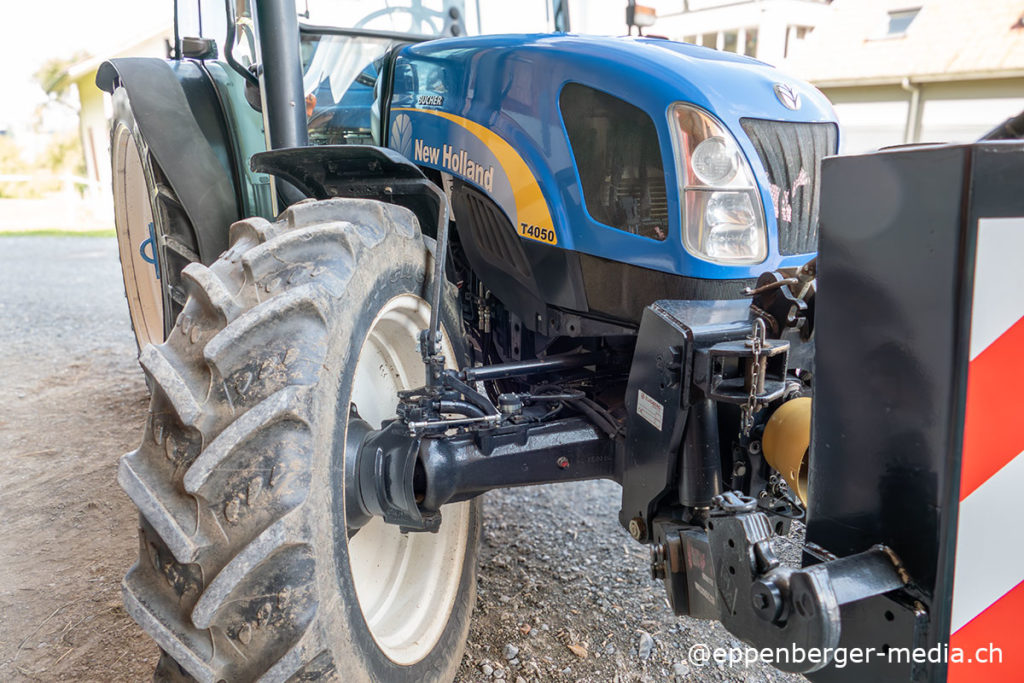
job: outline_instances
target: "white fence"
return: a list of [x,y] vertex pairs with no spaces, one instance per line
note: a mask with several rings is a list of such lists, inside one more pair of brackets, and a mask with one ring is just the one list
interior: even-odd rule
[[41,230],[83,231],[113,229],[113,213],[112,198],[94,181],[74,175],[6,175],[0,174],[0,184],[33,184],[39,186],[59,186],[61,190],[40,198],[27,199],[15,198],[0,198],[0,232],[15,232]]

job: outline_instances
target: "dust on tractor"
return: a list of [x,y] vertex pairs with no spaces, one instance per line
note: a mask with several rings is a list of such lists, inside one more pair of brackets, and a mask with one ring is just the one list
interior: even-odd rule
[[[985,620],[1021,593],[1020,539],[992,532],[1015,514],[1011,483],[1024,481],[1012,442],[1014,401],[1001,398],[999,377],[1021,372],[1020,334],[1005,342],[1020,292],[1005,293],[1006,253],[1022,253],[1021,147],[1012,121],[982,142],[836,157],[838,130],[830,104],[813,88],[751,59],[658,39],[573,36],[565,3],[555,3],[536,20],[552,33],[486,36],[478,2],[324,3],[322,18],[298,14],[294,0],[177,3],[176,36],[170,60],[117,59],[103,65],[97,80],[115,102],[112,142],[117,230],[129,307],[153,401],[140,447],[120,460],[118,480],[140,510],[140,559],[123,580],[125,607],[162,648],[158,679],[442,681],[454,678],[474,606],[482,493],[498,488],[604,478],[621,484],[620,523],[637,542],[651,547],[651,575],[663,582],[675,613],[717,621],[751,646],[811,654],[775,657],[776,666],[821,680],[952,681],[965,672],[959,663],[883,656],[903,648],[964,648],[985,636]],[[772,546],[796,519],[807,525],[798,566],[781,563]],[[836,666],[836,647],[874,649],[862,664]],[[1008,657],[1022,637],[1005,631],[992,637]]]

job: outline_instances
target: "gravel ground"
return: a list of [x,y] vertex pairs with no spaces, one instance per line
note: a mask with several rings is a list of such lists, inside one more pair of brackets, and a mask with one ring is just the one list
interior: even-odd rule
[[486,499],[477,610],[458,680],[483,681],[503,678],[548,681],[804,681],[804,677],[784,674],[768,666],[695,665],[688,660],[688,649],[702,643],[713,649],[743,646],[717,623],[673,616],[661,584],[650,579],[647,547],[635,543],[616,521],[621,493],[617,483],[602,481],[524,488],[491,493]]
[[[146,680],[156,661],[156,648],[120,607],[119,580],[136,555],[135,510],[116,484],[116,457],[136,446],[148,403],[121,288],[116,246],[111,238],[0,237],[0,467],[4,473],[0,494],[0,664],[0,680]],[[617,523],[619,487],[607,481],[499,491],[486,496],[477,608],[458,681],[803,681],[768,667],[695,666],[686,655],[695,644],[729,648],[741,645],[717,624],[673,617],[660,584],[650,580],[646,549],[633,542]]]

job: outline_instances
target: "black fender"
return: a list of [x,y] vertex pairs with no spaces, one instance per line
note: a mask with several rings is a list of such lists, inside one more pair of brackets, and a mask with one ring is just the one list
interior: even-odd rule
[[176,71],[165,60],[150,58],[120,58],[104,62],[97,71],[96,84],[102,90],[112,94],[117,87],[125,87],[135,120],[150,151],[188,216],[195,234],[200,260],[209,266],[227,247],[229,226],[240,218],[237,172],[222,109],[216,95],[216,91],[202,67],[194,62],[176,62]]

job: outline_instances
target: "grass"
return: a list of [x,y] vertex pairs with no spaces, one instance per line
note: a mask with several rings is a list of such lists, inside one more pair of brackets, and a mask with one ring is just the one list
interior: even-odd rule
[[115,237],[115,229],[77,230],[58,229],[42,229],[18,231],[0,231],[0,238],[7,237]]

